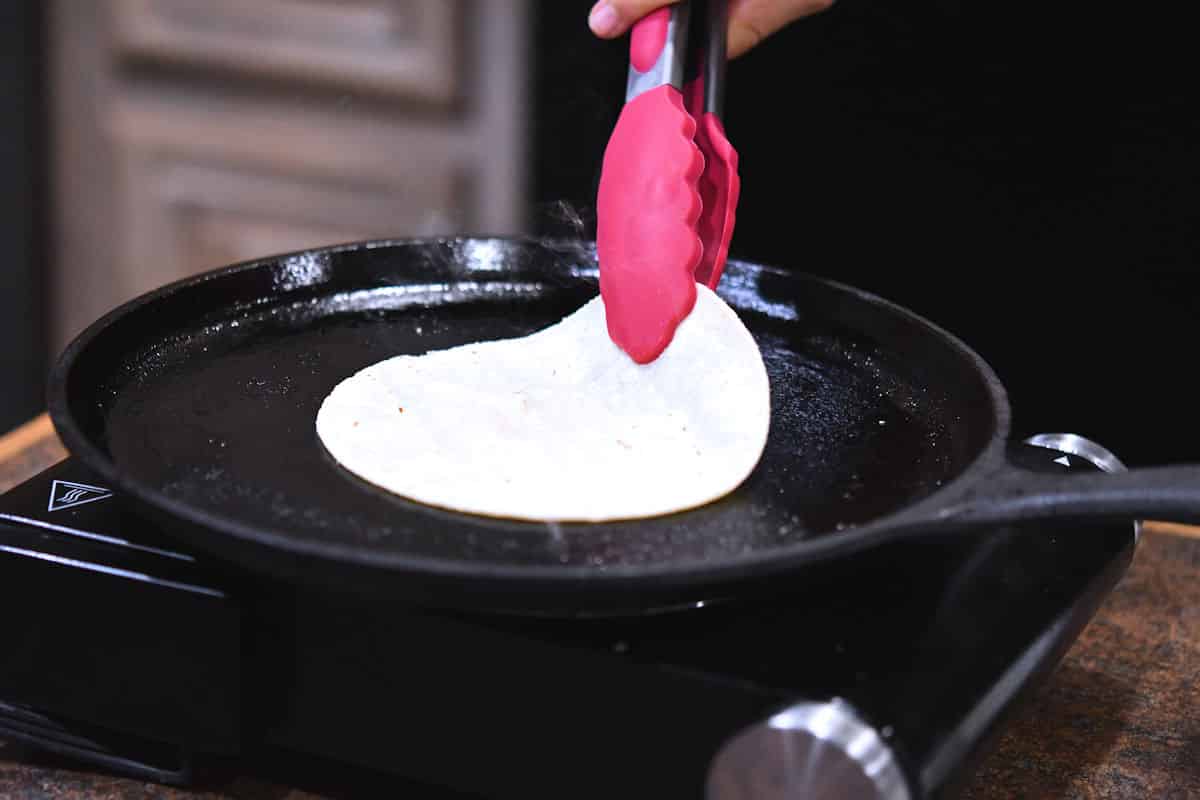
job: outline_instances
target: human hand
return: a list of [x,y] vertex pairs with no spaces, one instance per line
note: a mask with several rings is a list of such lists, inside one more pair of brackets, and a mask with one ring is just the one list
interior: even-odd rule
[[[736,58],[757,45],[767,37],[800,18],[825,10],[831,6],[834,0],[731,0],[731,6],[727,49],[729,58]],[[611,39],[622,35],[638,20],[659,8],[671,4],[675,0],[598,0],[589,14],[589,26],[599,38]]]

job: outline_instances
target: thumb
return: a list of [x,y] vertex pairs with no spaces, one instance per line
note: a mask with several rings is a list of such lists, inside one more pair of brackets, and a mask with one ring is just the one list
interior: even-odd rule
[[593,33],[600,38],[609,39],[623,35],[638,20],[661,7],[671,5],[674,0],[598,0],[589,14],[588,23]]

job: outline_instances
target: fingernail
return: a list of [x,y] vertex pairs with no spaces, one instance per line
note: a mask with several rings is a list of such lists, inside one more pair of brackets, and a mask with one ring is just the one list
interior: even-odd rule
[[617,12],[612,5],[604,0],[599,0],[591,10],[588,21],[590,29],[598,36],[605,37],[615,34],[619,26],[620,20]]

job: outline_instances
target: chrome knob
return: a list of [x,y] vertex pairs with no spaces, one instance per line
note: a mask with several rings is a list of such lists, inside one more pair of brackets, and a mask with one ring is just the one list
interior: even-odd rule
[[837,699],[823,703],[799,703],[737,734],[722,747],[710,765],[705,800],[900,800],[912,798],[905,778],[890,748],[875,729],[863,721],[847,702]]
[[1026,444],[1053,450],[1068,456],[1068,462],[1063,466],[1069,466],[1069,455],[1083,459],[1102,471],[1109,472],[1124,472],[1126,468],[1116,455],[1102,446],[1084,437],[1068,433],[1047,433],[1033,436],[1025,440]]
[[[1052,450],[1063,454],[1062,458],[1054,461],[1069,469],[1071,456],[1082,459],[1102,471],[1111,473],[1128,471],[1126,467],[1115,454],[1096,442],[1075,434],[1065,433],[1043,433],[1024,439],[1025,444]],[[1141,520],[1134,520],[1135,544],[1140,543],[1143,524]]]

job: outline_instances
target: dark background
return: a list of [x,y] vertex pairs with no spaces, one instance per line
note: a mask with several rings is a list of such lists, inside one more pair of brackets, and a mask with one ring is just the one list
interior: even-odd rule
[[39,157],[41,113],[39,109],[40,58],[39,3],[19,1],[0,4],[0,238],[4,260],[0,264],[0,433],[32,416],[43,407],[42,390],[45,366],[44,309],[40,282],[41,226],[42,217],[39,197],[42,183]]
[[[1095,438],[1131,464],[1200,459],[1199,393],[1192,387],[1200,306],[1200,113],[1199,60],[1183,7],[1169,4],[989,4],[919,0],[840,0],[830,11],[792,26],[729,67],[726,128],[741,157],[742,193],[732,255],[816,273],[866,288],[909,306],[962,337],[992,363],[1010,390],[1017,434],[1065,430]],[[542,58],[537,194],[545,202],[564,198],[581,207],[590,226],[596,170],[623,95],[627,44],[594,42],[583,24],[587,3],[542,2],[539,47]],[[542,214],[544,230],[562,229],[551,205]]]
[[[1200,459],[1200,426],[1195,421],[1196,328],[1200,309],[1200,92],[1195,85],[1200,68],[1183,4],[1112,5],[1056,3],[1029,7],[934,0],[840,0],[829,12],[794,25],[730,67],[726,125],[740,156],[743,188],[733,255],[816,273],[863,287],[910,306],[963,338],[991,361],[1011,391],[1019,434],[1063,429],[1094,437],[1134,464]],[[39,2],[0,4],[0,236],[6,247],[0,283],[0,430],[18,423],[40,410],[46,365],[40,256],[45,247],[42,190],[47,149],[42,113]],[[534,184],[540,232],[592,234],[594,193],[602,151],[620,108],[627,64],[625,42],[599,42],[586,29],[587,0],[541,0],[535,4]]]

